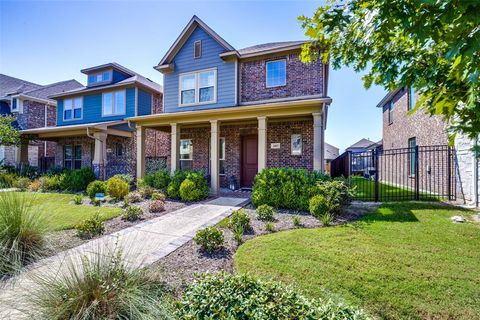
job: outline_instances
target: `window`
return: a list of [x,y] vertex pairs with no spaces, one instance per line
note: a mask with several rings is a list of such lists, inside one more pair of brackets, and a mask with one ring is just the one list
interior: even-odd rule
[[18,99],[16,98],[12,98],[11,109],[11,111],[17,111],[18,109],[18,104],[17,106]]
[[78,145],[74,146],[74,169],[79,169],[81,168],[82,160],[82,149],[81,145]]
[[64,168],[71,169],[72,167],[73,152],[73,148],[72,145],[65,145],[64,148]]
[[413,88],[409,88],[408,97],[409,101],[408,105],[408,109],[409,111],[413,109],[415,107],[416,103],[415,90]]
[[90,84],[94,84],[103,82],[107,82],[111,80],[111,71],[110,71],[99,72],[101,73],[89,74],[88,77],[88,83]]
[[291,154],[294,155],[301,155],[302,153],[302,135],[300,134],[292,134],[291,137]]
[[394,106],[393,102],[389,102],[388,109],[388,123],[389,125],[393,123],[393,112]]
[[180,142],[180,153],[180,169],[183,170],[187,170],[192,169],[193,157],[193,151],[192,140],[190,139],[181,139]]
[[82,117],[82,111],[83,105],[82,107],[83,102],[81,97],[77,98],[69,99],[64,99],[64,107],[63,105],[64,113],[64,120],[70,120],[81,119]]
[[416,137],[413,137],[408,140],[409,156],[409,165],[408,167],[409,175],[413,177],[415,176],[416,168]]
[[69,169],[80,169],[82,164],[82,149],[81,145],[74,145],[76,146],[69,145],[65,145],[64,148],[64,168]]
[[202,49],[201,40],[197,40],[199,41],[195,41],[194,46],[194,58],[196,58],[196,59],[201,57],[201,51]]
[[273,87],[282,86],[286,85],[286,59],[271,61],[266,63],[266,87]]
[[215,102],[216,98],[217,70],[206,70],[198,72],[180,75],[180,105],[202,104]]
[[126,112],[126,95],[125,90],[120,90],[122,91],[118,91],[106,93],[103,94],[102,103],[102,116],[124,115]]
[[123,143],[116,143],[115,148],[115,152],[116,156],[123,156],[124,154],[124,147]]

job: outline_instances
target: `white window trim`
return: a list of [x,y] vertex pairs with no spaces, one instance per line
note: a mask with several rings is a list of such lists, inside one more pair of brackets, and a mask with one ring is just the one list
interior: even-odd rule
[[[83,120],[83,114],[84,96],[80,97],[81,103],[81,107],[79,108],[75,108],[73,104],[74,99],[78,99],[78,97],[74,98],[70,98],[66,99],[63,100],[62,111],[63,115],[62,116],[64,122],[67,121],[74,121]],[[65,101],[67,101],[68,100],[72,100],[72,118],[70,119],[66,119],[65,116]],[[74,115],[74,111],[75,109],[79,109],[81,110],[81,114],[80,118],[75,118]]]
[[[301,134],[292,134],[291,137],[291,155],[298,156],[302,155],[303,153],[303,135]],[[296,136],[300,136],[300,150],[294,151],[293,142],[294,142],[293,137]]]
[[[281,58],[283,59],[279,59],[268,61],[266,62],[265,67],[265,82],[266,88],[272,88],[286,86],[287,78],[287,59],[285,58]],[[278,62],[279,61],[284,61],[285,63],[285,80],[283,84],[271,86],[268,85],[268,64],[276,62]]]
[[179,144],[180,146],[182,141],[186,141],[186,140],[190,141],[191,147],[191,151],[189,155],[189,159],[183,159],[181,158],[181,154],[179,154],[179,160],[182,161],[189,161],[193,160],[193,143],[192,139],[180,139]]
[[[226,141],[225,137],[221,137],[220,136],[219,141],[222,140],[224,141],[223,144],[223,149],[222,147],[223,154],[223,158],[220,158],[219,156],[219,161],[224,161],[224,165],[225,167],[226,152],[225,154],[226,150]],[[219,173],[220,176],[224,176],[227,174],[225,173]],[[218,167],[219,171],[220,171],[220,166]],[[220,142],[219,143],[219,145],[221,145]]]
[[[11,98],[11,102],[10,106],[11,112],[23,113],[23,100],[21,99],[17,96],[18,97],[13,97]],[[13,99],[16,99],[16,107],[14,110],[13,107]]]
[[[113,70],[111,69],[109,70],[105,70],[100,72],[92,73],[88,74],[87,79],[88,85],[94,85],[106,83],[110,83],[112,81],[113,77]],[[89,81],[90,77],[91,76],[95,76],[95,80],[97,75],[98,75],[101,74],[102,76],[102,81],[97,81],[91,82]],[[108,80],[104,80],[103,78],[103,74],[105,73],[108,72],[110,76],[110,79]]]
[[[193,50],[194,52],[193,53],[194,59],[198,59],[202,57],[202,41],[200,40],[198,40],[194,42],[194,50]],[[200,45],[200,53],[198,57],[196,55],[195,57],[195,52],[196,44],[199,43]]]
[[[102,113],[102,117],[106,117],[119,116],[126,115],[126,111],[127,107],[126,102],[126,91],[125,89],[123,90],[110,91],[102,93],[102,107],[101,105]],[[115,113],[115,94],[116,92],[120,92],[123,91],[124,93],[124,112],[122,113]],[[111,93],[112,95],[112,112],[113,113],[109,114],[104,113],[104,95]]]
[[[218,76],[217,68],[210,68],[208,69],[204,69],[191,72],[181,73],[178,78],[178,105],[181,107],[186,107],[191,106],[202,105],[215,104],[217,101],[217,95],[218,79],[217,74]],[[214,99],[211,101],[199,102],[200,93],[199,78],[199,74],[205,72],[209,71],[214,71],[214,77],[215,75],[214,84]],[[182,91],[181,84],[181,80],[183,76],[192,75],[193,73],[195,76],[195,102],[193,103],[182,104],[181,95]]]

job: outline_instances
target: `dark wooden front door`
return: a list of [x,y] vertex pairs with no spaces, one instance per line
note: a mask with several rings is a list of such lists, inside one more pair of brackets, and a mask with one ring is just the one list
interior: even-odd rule
[[241,173],[241,187],[252,187],[255,176],[258,170],[258,142],[257,135],[248,135],[242,136]]

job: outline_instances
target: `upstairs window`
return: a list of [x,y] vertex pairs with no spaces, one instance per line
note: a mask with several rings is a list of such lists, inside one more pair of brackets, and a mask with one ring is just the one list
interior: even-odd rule
[[11,109],[12,113],[14,111],[18,111],[18,103],[17,105],[18,99],[16,98],[12,98]]
[[119,91],[111,92],[107,93],[103,93],[102,100],[102,116],[125,115],[126,111],[126,93],[124,89]]
[[408,98],[409,102],[408,105],[408,109],[409,111],[413,109],[415,107],[416,103],[415,90],[413,88],[409,88],[408,94]]
[[197,40],[199,41],[195,41],[194,46],[194,58],[196,59],[201,57],[202,46],[201,41],[202,40]]
[[393,123],[393,112],[394,106],[393,102],[389,102],[388,109],[388,123],[389,125]]
[[69,99],[64,99],[64,104],[63,117],[65,121],[81,119],[82,117],[83,101],[81,97],[77,98]]
[[286,59],[280,59],[282,60],[268,61],[266,64],[266,88],[282,86],[286,85]]
[[206,70],[197,72],[180,75],[179,80],[180,82],[179,87],[180,105],[190,105],[199,104],[214,103],[216,99],[217,70]]
[[98,83],[107,82],[111,80],[111,71],[106,71],[102,72],[93,74],[89,74],[88,79],[88,83],[90,84],[94,84]]

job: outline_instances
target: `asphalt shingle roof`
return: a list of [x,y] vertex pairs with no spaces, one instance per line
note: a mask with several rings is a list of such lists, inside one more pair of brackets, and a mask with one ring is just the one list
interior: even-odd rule
[[37,98],[46,99],[50,96],[54,94],[58,94],[67,91],[83,87],[83,85],[76,80],[72,79],[73,80],[68,80],[60,82],[55,83],[41,87],[41,88],[25,92],[23,93],[26,95]]
[[357,142],[349,147],[348,146],[347,150],[349,149],[366,148],[367,148],[375,144],[375,142],[364,138],[363,138]]
[[294,41],[276,42],[260,44],[252,46],[237,50],[240,55],[253,54],[271,50],[280,49],[287,47],[301,45],[305,43],[306,41],[301,40],[303,41]]
[[2,74],[0,74],[0,99],[12,93],[20,93],[40,88],[43,86],[38,84],[37,84],[20,79]]

